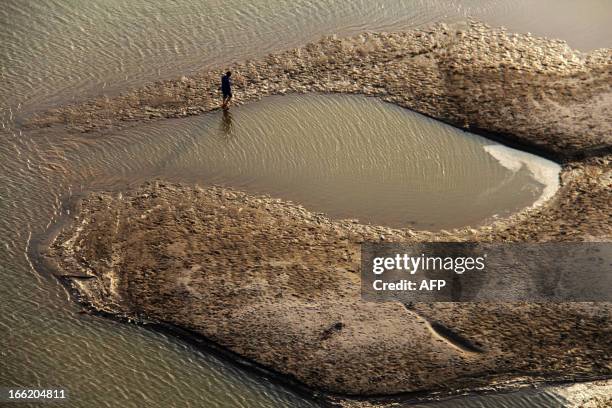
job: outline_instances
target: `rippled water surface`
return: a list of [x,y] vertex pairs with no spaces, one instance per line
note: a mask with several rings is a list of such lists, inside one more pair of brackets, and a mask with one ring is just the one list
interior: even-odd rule
[[[120,137],[139,142],[131,147],[155,162],[158,173],[166,177],[225,185],[256,193],[265,193],[300,203],[310,209],[323,212],[337,218],[356,218],[362,222],[432,230],[478,224],[492,217],[505,215],[547,198],[556,191],[559,166],[537,156],[511,149],[377,99],[354,96],[309,95],[305,96],[275,96],[222,113],[218,112],[192,118],[155,123],[120,133]],[[160,149],[172,149],[172,154],[160,156]],[[145,147],[143,140],[151,141]]]
[[259,56],[276,50],[299,46],[329,34],[350,35],[365,31],[391,31],[412,28],[438,21],[456,21],[472,16],[495,25],[503,25],[513,31],[526,32],[567,40],[572,46],[585,50],[611,46],[612,26],[609,22],[612,11],[612,3],[608,0],[453,0],[387,0],[378,2],[367,0],[272,0],[262,1],[220,0],[125,1],[119,0],[90,1],[70,0],[3,0],[0,4],[0,93],[13,97],[0,103],[22,103],[31,109],[89,95],[119,90],[145,82],[248,57]]
[[[516,30],[562,38],[584,50],[610,45],[612,3],[606,0],[410,1],[283,1],[189,0],[155,1],[4,0],[0,2],[0,268],[0,337],[1,341],[0,386],[65,386],[71,398],[64,406],[77,407],[121,406],[126,407],[305,407],[318,405],[269,379],[251,373],[175,339],[142,328],[81,314],[64,289],[52,278],[33,269],[30,256],[33,242],[64,213],[60,202],[91,188],[120,189],[156,176],[202,183],[205,178],[255,191],[285,196],[336,216],[352,216],[395,224],[422,222],[423,215],[416,212],[399,219],[382,220],[379,213],[369,213],[368,198],[358,188],[358,177],[377,193],[398,194],[399,200],[384,202],[389,208],[412,208],[411,197],[432,193],[432,202],[440,201],[433,192],[419,187],[431,177],[452,176],[443,181],[458,209],[470,205],[460,188],[473,189],[470,198],[491,197],[480,211],[479,219],[526,204],[548,193],[549,167],[538,160],[372,100],[311,97],[288,99],[275,98],[232,110],[231,120],[217,113],[197,118],[157,123],[106,136],[66,134],[51,130],[21,132],[15,124],[15,117],[69,101],[115,92],[151,81],[299,45],[328,34],[350,35],[365,30],[399,30],[438,21],[455,21],[469,15]],[[561,404],[559,398],[541,393],[522,393],[499,396],[469,398],[435,406],[497,407],[546,406]],[[411,149],[418,145],[430,156],[427,175],[415,172],[415,153]],[[350,200],[355,213],[334,213],[334,208],[344,208],[342,200]],[[505,190],[494,191],[495,180],[517,194],[511,203]],[[329,194],[343,179],[347,184],[342,194]],[[278,146],[277,158],[264,144]],[[303,192],[290,186],[296,182],[303,183]],[[290,120],[279,133],[280,119]],[[518,186],[523,180],[528,187],[524,192]],[[472,177],[481,168],[482,177]]]

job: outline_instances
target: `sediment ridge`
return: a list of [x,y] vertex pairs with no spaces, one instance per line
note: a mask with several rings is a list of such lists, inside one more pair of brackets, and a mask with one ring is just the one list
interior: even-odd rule
[[[612,140],[612,92],[611,87],[612,49],[602,49],[586,54],[572,49],[563,41],[510,33],[472,21],[451,26],[438,24],[428,28],[394,33],[367,33],[351,38],[327,37],[303,47],[269,55],[265,58],[232,64],[235,86],[235,103],[244,103],[277,94],[322,92],[354,93],[374,96],[457,126],[498,138],[507,143],[514,142],[558,160],[565,160],[609,153]],[[220,108],[219,80],[225,68],[174,80],[160,81],[115,97],[102,97],[88,102],[56,108],[36,115],[24,121],[26,127],[64,126],[73,131],[86,132],[114,129],[143,121],[197,115]]]
[[[428,304],[368,303],[360,300],[360,243],[367,241],[471,241],[504,242],[609,241],[612,237],[611,73],[611,50],[600,50],[583,56],[562,42],[513,34],[472,21],[451,28],[445,25],[393,34],[367,34],[347,39],[327,38],[316,44],[231,66],[240,77],[236,92],[244,103],[266,95],[293,92],[345,92],[372,95],[459,126],[476,129],[507,142],[520,143],[564,162],[560,189],[548,202],[485,226],[434,233],[361,224],[355,220],[334,220],[290,202],[216,186],[190,186],[154,180],[123,194],[95,192],[80,200],[73,222],[59,233],[45,255],[76,291],[81,301],[95,310],[143,322],[163,322],[182,327],[311,388],[345,396],[377,396],[429,391],[471,390],[507,384],[611,378],[612,373],[610,303],[528,304]],[[73,131],[98,132],[148,120],[204,113],[218,106],[217,85],[220,72],[209,72],[175,81],[165,81],[113,98],[60,108],[31,119],[26,126],[64,126]]]

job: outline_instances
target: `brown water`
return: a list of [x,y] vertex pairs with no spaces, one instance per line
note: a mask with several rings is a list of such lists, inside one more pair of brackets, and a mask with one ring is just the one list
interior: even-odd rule
[[313,404],[278,384],[252,374],[164,335],[95,317],[78,315],[78,309],[54,280],[35,271],[30,264],[32,241],[48,226],[67,214],[61,202],[88,189],[122,189],[154,177],[203,184],[217,183],[298,201],[313,211],[324,211],[335,217],[358,217],[367,221],[396,225],[413,223],[430,228],[475,222],[528,205],[555,191],[559,166],[546,160],[508,148],[379,100],[359,96],[298,95],[270,98],[233,109],[229,115],[218,112],[195,117],[153,123],[106,135],[67,135],[50,129],[25,134],[19,131],[8,132],[0,150],[2,157],[2,228],[5,232],[1,266],[5,284],[1,286],[3,305],[2,324],[5,349],[0,380],[7,385],[55,385],[67,387],[74,397],[68,406],[139,406],[144,399],[147,406],[307,406]]
[[504,216],[549,197],[557,189],[559,166],[545,159],[509,148],[377,99],[354,96],[322,95],[296,96],[272,96],[259,102],[237,107],[226,113],[217,112],[199,117],[155,123],[121,134],[135,141],[150,140],[146,155],[157,161],[162,146],[173,145],[173,153],[160,161],[159,174],[176,179],[225,185],[256,193],[263,193],[297,202],[314,211],[320,211],[336,218],[352,218],[368,223],[433,230],[479,224],[494,217]]
[[[142,328],[77,313],[79,309],[56,280],[34,270],[30,257],[33,241],[65,213],[60,202],[89,188],[118,189],[157,176],[201,182],[206,178],[260,192],[283,195],[319,211],[383,222],[377,204],[353,197],[348,207],[338,197],[365,192],[354,179],[342,194],[330,194],[348,170],[362,164],[361,178],[393,199],[395,193],[403,199],[383,203],[407,211],[397,219],[386,220],[391,224],[444,222],[419,213],[410,198],[436,193],[416,186],[426,186],[429,175],[414,173],[414,153],[398,146],[420,138],[424,153],[431,156],[430,169],[457,200],[478,200],[478,194],[461,194],[461,186],[472,188],[465,180],[472,179],[478,191],[502,204],[482,207],[478,220],[530,202],[550,192],[546,165],[536,159],[426,120],[375,101],[359,99],[272,99],[233,110],[231,131],[219,113],[181,121],[164,122],[105,137],[70,135],[50,131],[21,132],[14,118],[67,101],[79,100],[234,60],[304,44],[327,34],[351,35],[366,30],[400,30],[439,21],[456,21],[468,15],[514,30],[561,38],[582,50],[610,46],[612,3],[606,0],[573,1],[569,0],[449,1],[420,0],[404,1],[273,0],[249,3],[233,0],[194,0],[156,1],[3,0],[0,4],[0,274],[3,283],[0,287],[0,386],[65,386],[70,394],[69,407],[189,407],[284,407],[317,406],[274,381],[251,373],[175,339]],[[560,397],[541,392],[523,392],[506,395],[468,398],[435,405],[479,407],[562,406]],[[287,133],[273,134],[258,129],[279,129],[278,118],[299,118],[290,124],[297,134],[305,134],[304,125],[315,126],[311,115],[324,118],[326,108],[343,113],[331,122],[340,132],[309,136],[308,159],[318,154],[323,161],[309,168],[302,160],[303,141]],[[508,192],[489,190],[488,172],[474,178],[477,169],[486,169],[521,199],[503,202]],[[345,118],[356,110],[367,123],[364,136],[343,134],[354,125]],[[223,156],[238,158],[251,151],[250,160],[223,162]],[[343,159],[333,153],[338,145],[352,151]],[[285,183],[304,182],[304,192],[288,184],[272,183],[275,177]],[[452,145],[471,160],[453,160]],[[522,193],[513,180],[524,180],[531,188]],[[311,110],[304,124],[296,109]],[[248,171],[235,174],[237,161]],[[271,160],[275,148],[284,153]],[[450,178],[439,177],[443,169]],[[255,144],[268,144],[268,151]],[[251,170],[257,177],[244,177]]]
[[330,34],[351,35],[366,31],[392,31],[409,29],[439,21],[454,22],[472,16],[494,25],[502,25],[515,32],[527,32],[566,40],[574,47],[584,50],[612,46],[612,25],[608,23],[612,14],[612,2],[605,0],[389,0],[382,1],[360,0],[274,0],[245,2],[238,0],[175,0],[171,1],[123,0],[87,1],[74,0],[1,0],[0,5],[0,95],[10,95],[10,99],[0,98],[0,105],[18,106],[33,109],[104,92],[113,92],[157,79],[182,75],[190,71],[298,46]]

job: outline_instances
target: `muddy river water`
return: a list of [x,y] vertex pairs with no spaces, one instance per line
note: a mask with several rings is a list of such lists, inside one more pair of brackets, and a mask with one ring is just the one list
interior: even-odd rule
[[[261,101],[237,107],[225,113],[217,112],[195,117],[145,125],[120,134],[137,142],[133,155],[144,153],[155,160],[159,175],[176,179],[222,185],[290,200],[337,218],[353,218],[365,223],[433,230],[479,224],[486,220],[509,214],[524,207],[538,204],[553,195],[558,185],[559,166],[545,159],[507,147],[377,99],[358,96],[324,95],[270,96]],[[173,149],[166,157],[159,149]],[[141,144],[144,139],[150,140],[146,147]]]
[[[81,2],[73,0],[36,1],[6,0],[0,6],[0,274],[0,333],[1,343],[0,386],[63,386],[70,396],[64,407],[123,407],[303,407],[319,405],[274,380],[249,372],[215,355],[163,334],[83,313],[55,279],[33,268],[32,247],[47,228],[66,214],[62,203],[90,189],[119,190],[154,177],[190,182],[222,184],[300,202],[312,210],[374,223],[430,229],[476,224],[538,202],[554,193],[558,168],[554,163],[503,146],[374,99],[362,97],[317,95],[274,97],[232,109],[231,116],[219,112],[186,119],[162,121],[103,136],[66,134],[53,130],[23,131],[18,125],[20,119],[45,108],[106,93],[110,95],[133,86],[303,44],[327,34],[349,35],[366,30],[387,31],[405,29],[439,21],[456,21],[470,15],[507,29],[566,39],[572,46],[586,50],[610,45],[612,4],[608,0],[570,1],[425,1],[292,1],[278,0],[250,2],[206,0]],[[472,397],[432,406],[499,407],[562,405],[562,398],[543,391],[524,391],[510,394]]]

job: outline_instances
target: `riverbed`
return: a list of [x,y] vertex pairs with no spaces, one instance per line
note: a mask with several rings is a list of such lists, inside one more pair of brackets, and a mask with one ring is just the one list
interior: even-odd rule
[[[2,96],[1,192],[2,260],[2,324],[5,348],[0,376],[4,385],[39,386],[66,386],[72,398],[67,406],[140,406],[143,400],[150,406],[312,406],[316,403],[271,380],[238,368],[230,363],[163,334],[79,313],[80,309],[55,279],[35,271],[30,257],[32,242],[66,211],[61,203],[90,189],[119,190],[163,173],[164,164],[181,149],[169,142],[161,156],[150,156],[151,145],[119,135],[113,138],[67,135],[49,130],[24,131],[15,126],[15,119],[48,107],[124,89],[220,63],[296,46],[332,33],[343,35],[369,30],[403,29],[438,21],[452,21],[471,14],[492,23],[505,25],[511,29],[559,37],[584,50],[605,46],[611,37],[606,19],[611,4],[603,1],[581,2],[578,11],[567,1],[553,19],[544,5],[539,13],[523,2],[464,2],[449,9],[445,2],[398,2],[377,8],[366,2],[348,5],[325,2],[282,3],[258,7],[243,7],[217,2],[196,3],[188,2],[149,6],[144,3],[131,3],[128,10],[112,2],[76,8],[72,3],[59,1],[47,4],[6,2],[1,11],[2,66],[0,92]],[[551,397],[529,393],[474,399],[473,404],[518,406],[528,400],[532,406]]]

